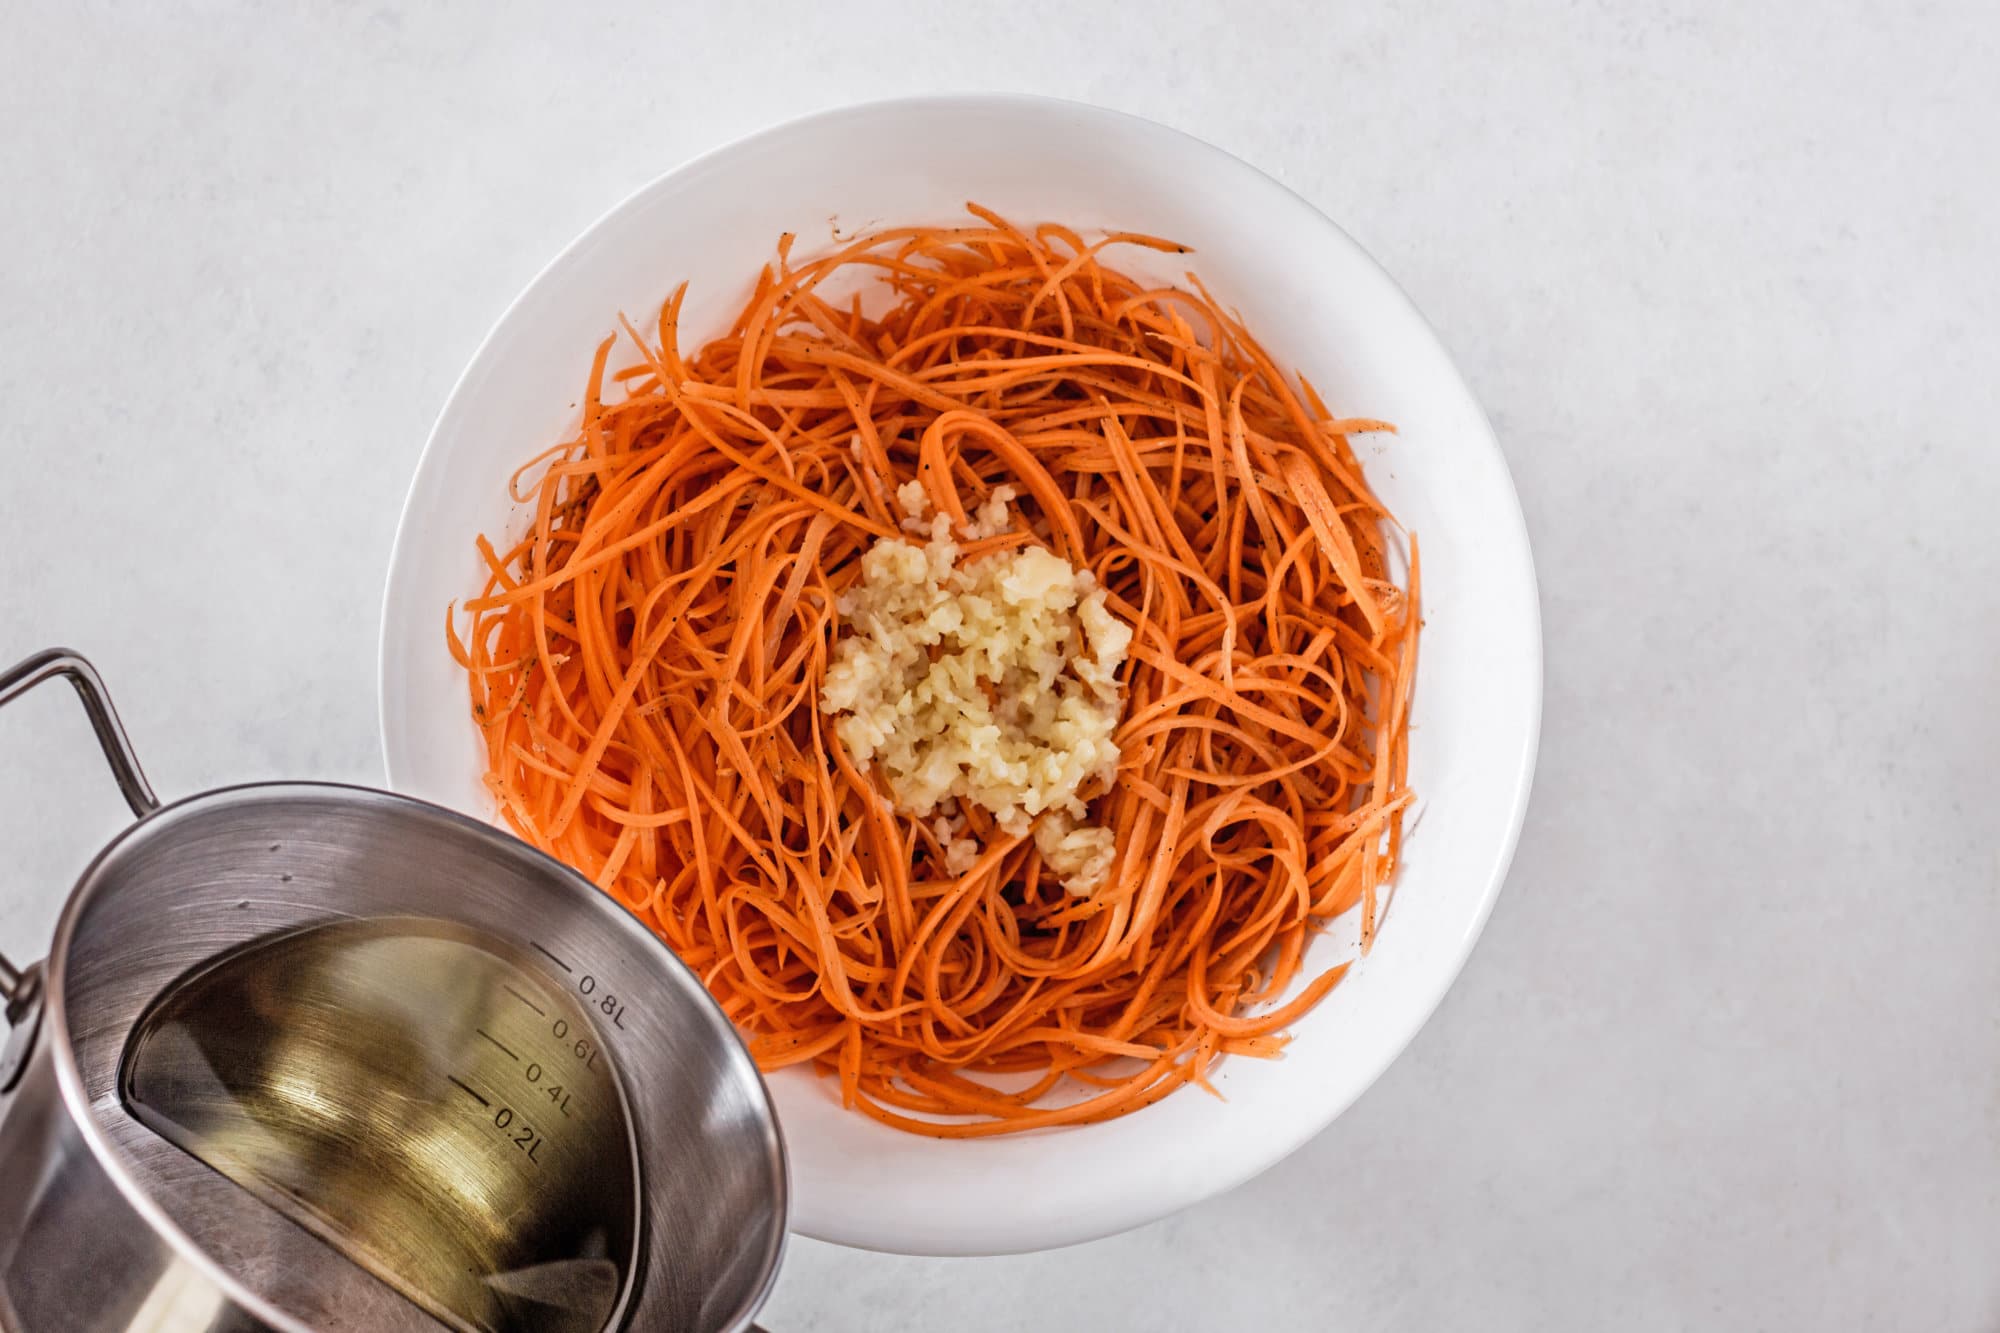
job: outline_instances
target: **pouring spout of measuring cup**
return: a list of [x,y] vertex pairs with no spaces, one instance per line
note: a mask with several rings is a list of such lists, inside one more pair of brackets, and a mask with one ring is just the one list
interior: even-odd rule
[[[58,677],[67,678],[76,690],[122,794],[136,816],[143,817],[157,809],[160,804],[143,773],[129,739],[99,675],[87,659],[72,650],[57,648],[41,651],[0,672],[0,707],[40,684]],[[0,1008],[6,1011],[11,1025],[19,1022],[16,1012],[31,981],[32,968],[24,970],[0,953]]]

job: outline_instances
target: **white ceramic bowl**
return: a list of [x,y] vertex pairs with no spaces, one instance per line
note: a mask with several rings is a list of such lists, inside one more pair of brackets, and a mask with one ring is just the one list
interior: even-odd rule
[[[444,609],[479,582],[473,535],[521,529],[504,485],[514,467],[570,431],[594,346],[626,311],[642,329],[678,280],[691,279],[681,330],[687,348],[718,332],[784,230],[797,231],[802,252],[875,225],[956,221],[972,199],[1019,220],[1147,231],[1190,244],[1191,257],[1121,250],[1113,262],[1173,282],[1191,266],[1287,366],[1303,369],[1337,412],[1394,420],[1399,436],[1361,445],[1370,482],[1422,541],[1426,622],[1413,704],[1410,778],[1422,801],[1390,909],[1372,953],[1302,1022],[1283,1060],[1226,1060],[1217,1081],[1226,1101],[1187,1089],[1138,1114],[1103,1124],[961,1143],[904,1135],[839,1108],[830,1083],[798,1070],[772,1078],[791,1154],[798,1232],[868,1249],[927,1254],[994,1254],[1066,1245],[1136,1226],[1238,1185],[1291,1153],[1353,1102],[1410,1042],[1452,983],[1486,920],[1504,877],[1527,802],[1539,725],[1541,669],[1537,597],[1522,516],[1501,454],[1481,411],[1425,320],[1385,273],[1318,210],[1265,175],[1210,145],[1150,122],[1076,104],[1017,97],[973,96],[887,102],[832,111],[756,135],[678,168],[612,209],[534,280],[493,329],[446,404],[420,462],[401,523],[389,575],[381,651],[381,721],[389,778],[396,789],[491,818],[463,679],[443,648]],[[1334,931],[1312,946],[1307,974],[1351,952],[1352,935]]]

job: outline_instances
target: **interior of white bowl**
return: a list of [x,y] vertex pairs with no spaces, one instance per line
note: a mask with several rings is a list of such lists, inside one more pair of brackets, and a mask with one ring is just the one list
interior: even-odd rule
[[[1137,1225],[1236,1185],[1287,1155],[1351,1103],[1405,1047],[1452,983],[1497,895],[1525,806],[1539,722],[1541,642],[1531,561],[1517,500],[1488,425],[1431,329],[1384,273],[1321,214],[1271,179],[1209,145],[1151,123],[1079,105],[1028,98],[966,97],[879,103],[813,116],[722,149],[661,178],[615,208],[533,281],[482,346],[439,418],[409,495],[390,572],[381,653],[381,718],[390,782],[399,790],[492,818],[463,677],[443,648],[445,606],[473,592],[481,574],[472,538],[521,528],[505,487],[512,469],[571,430],[593,350],[624,312],[644,328],[675,283],[690,280],[681,333],[688,348],[718,331],[786,230],[805,254],[875,225],[956,221],[970,199],[1017,219],[1164,234],[1193,247],[1190,256],[1120,251],[1110,261],[1170,283],[1195,270],[1287,366],[1304,370],[1337,412],[1393,420],[1400,434],[1360,443],[1370,482],[1421,541],[1425,619],[1413,713],[1410,773],[1421,802],[1391,906],[1372,953],[1303,1021],[1282,1061],[1227,1060],[1215,1080],[1226,1101],[1187,1089],[1138,1114],[1104,1124],[972,1141],[934,1140],[893,1131],[839,1107],[831,1084],[795,1070],[772,1079],[792,1157],[795,1229],[832,1242],[910,1253],[999,1253],[1068,1244]],[[1352,953],[1352,933],[1334,930],[1312,946],[1308,975]]]

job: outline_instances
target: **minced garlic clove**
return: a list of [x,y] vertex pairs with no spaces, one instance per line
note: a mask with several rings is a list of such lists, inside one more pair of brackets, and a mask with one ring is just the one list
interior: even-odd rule
[[[862,555],[860,581],[839,599],[843,630],[822,684],[820,708],[835,717],[834,732],[859,764],[876,766],[900,810],[923,819],[942,809],[954,817],[933,826],[951,874],[963,873],[979,856],[978,844],[963,833],[957,802],[974,801],[1010,836],[1034,835],[1045,864],[1072,893],[1089,894],[1104,882],[1116,851],[1111,830],[1090,825],[1082,789],[1104,790],[1114,777],[1120,755],[1113,737],[1123,708],[1117,679],[1132,633],[1110,610],[1095,578],[1039,544],[1015,548],[963,562],[945,515],[934,515],[926,545],[884,537]],[[999,486],[959,533],[969,541],[1008,531],[1012,489]],[[923,525],[930,503],[919,482],[896,490],[909,522]]]

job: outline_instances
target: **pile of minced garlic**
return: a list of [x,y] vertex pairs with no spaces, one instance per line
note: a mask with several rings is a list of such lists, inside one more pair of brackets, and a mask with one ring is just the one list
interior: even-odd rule
[[[910,481],[897,490],[907,532],[929,535],[926,544],[882,538],[862,555],[860,580],[837,603],[844,624],[821,688],[820,707],[859,766],[874,765],[901,811],[931,821],[950,873],[963,874],[983,852],[968,832],[963,803],[982,807],[1008,836],[1033,835],[1044,865],[1073,894],[1088,895],[1104,883],[1116,852],[1113,830],[1088,823],[1087,789],[1096,794],[1111,784],[1120,756],[1113,736],[1122,711],[1118,675],[1133,633],[1108,610],[1096,579],[1042,546],[1031,544],[960,562],[947,516],[926,517],[930,504],[920,483]],[[1001,485],[957,535],[975,541],[1009,530],[1012,488]]]

